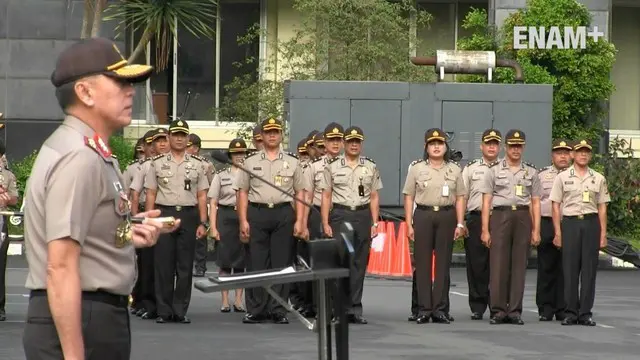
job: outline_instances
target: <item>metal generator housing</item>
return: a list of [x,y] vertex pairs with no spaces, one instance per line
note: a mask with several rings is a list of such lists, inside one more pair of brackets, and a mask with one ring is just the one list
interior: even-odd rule
[[552,103],[553,89],[551,85],[471,83],[432,83],[333,81],[302,81],[292,80],[285,83],[284,109],[290,144],[295,144],[313,129],[322,131],[329,122],[337,122],[345,127],[358,126],[363,129],[365,137],[362,154],[376,160],[384,186],[380,195],[380,205],[386,208],[395,208],[403,206],[402,189],[409,165],[413,161],[423,157],[425,130],[436,127],[443,129],[450,137],[450,146],[464,153],[461,165],[482,155],[479,148],[482,131],[488,128],[497,128],[504,134],[510,129],[518,129],[526,133],[526,146],[524,160],[540,167],[550,164],[550,150],[552,139]]

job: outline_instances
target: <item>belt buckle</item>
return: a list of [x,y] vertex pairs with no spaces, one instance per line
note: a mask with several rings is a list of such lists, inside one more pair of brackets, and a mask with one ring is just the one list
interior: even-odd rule
[[176,211],[181,211],[182,210],[182,206],[177,206],[175,207]]
[[237,206],[234,205],[233,209],[236,210],[237,210]]
[[512,212],[513,211],[517,210],[517,205],[512,205],[511,208]]
[[437,212],[441,209],[440,208],[439,206],[433,206],[433,211]]
[[356,210],[356,206],[350,206],[349,208],[351,211],[355,211]]
[[267,207],[271,209],[274,208],[274,204],[273,203],[269,203],[268,202]]
[[584,215],[578,215],[577,218],[581,220],[585,219],[584,218]]

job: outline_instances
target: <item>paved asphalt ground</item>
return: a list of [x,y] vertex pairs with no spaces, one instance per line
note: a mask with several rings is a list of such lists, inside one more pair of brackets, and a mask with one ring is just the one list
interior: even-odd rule
[[[636,271],[603,271],[599,273],[594,320],[598,323],[597,327],[563,327],[558,322],[538,323],[535,302],[535,271],[528,272],[525,300],[524,326],[506,325],[490,326],[487,321],[471,321],[468,310],[466,276],[463,269],[453,269],[452,274],[451,311],[456,321],[449,325],[434,324],[418,325],[406,321],[410,302],[411,283],[405,281],[367,280],[365,284],[365,314],[370,323],[363,326],[350,325],[350,360],[426,359],[460,360],[475,359],[543,359],[547,360],[556,359],[638,359],[640,347],[640,274]],[[316,335],[308,331],[292,317],[290,325],[245,325],[241,323],[242,314],[224,314],[219,312],[220,300],[219,294],[204,294],[194,290],[189,314],[193,321],[191,325],[169,324],[161,325],[135,318],[132,322],[134,346],[132,360],[188,360],[192,359],[247,360],[277,359],[298,360],[316,359]],[[9,263],[7,311],[9,321],[0,324],[0,360],[24,360],[21,339],[27,305],[26,291],[23,286],[26,275],[24,260],[13,256]]]

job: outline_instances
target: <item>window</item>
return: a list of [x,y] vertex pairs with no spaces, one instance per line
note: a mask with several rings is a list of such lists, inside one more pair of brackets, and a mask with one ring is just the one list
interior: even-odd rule
[[[170,119],[173,114],[189,121],[206,121],[215,120],[215,109],[226,95],[224,87],[236,77],[248,72],[258,76],[259,62],[239,68],[233,64],[242,61],[247,57],[259,57],[259,39],[250,44],[239,46],[237,42],[238,37],[246,34],[249,28],[260,22],[261,7],[259,0],[220,0],[219,19],[211,26],[218,31],[213,39],[201,37],[197,38],[188,31],[179,27],[177,33],[177,58],[174,65],[173,54],[169,60],[169,66],[163,71],[154,73],[150,80],[150,84],[141,84],[136,87],[137,92],[134,109],[134,119],[152,123],[157,122],[149,112],[157,114],[162,124],[163,117]],[[156,43],[154,39],[148,48],[150,52],[150,64],[155,66],[155,55]],[[134,34],[126,49],[132,51],[140,35]],[[185,101],[190,92],[190,96],[188,106]],[[169,44],[171,50],[174,44]],[[145,62],[141,58],[138,62]],[[155,113],[150,110],[156,108]]]

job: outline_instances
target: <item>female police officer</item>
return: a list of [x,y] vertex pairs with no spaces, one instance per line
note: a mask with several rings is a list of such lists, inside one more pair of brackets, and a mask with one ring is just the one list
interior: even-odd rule
[[[210,200],[210,211],[209,215],[210,231],[210,236],[217,241],[217,264],[220,274],[240,273],[245,271],[245,245],[240,241],[238,216],[236,210],[236,193],[233,187],[233,181],[239,169],[238,168],[247,152],[246,142],[240,137],[229,142],[228,154],[234,165],[218,170],[215,174],[207,195]],[[235,301],[233,307],[235,312],[245,312],[242,303],[242,289],[235,289]],[[222,291],[222,312],[230,312],[228,291]]]
[[[460,168],[457,164],[447,161],[447,149],[443,130],[430,128],[425,134],[426,159],[419,159],[412,163],[407,176],[403,191],[405,195],[404,205],[405,209],[405,218],[408,225],[408,238],[415,241],[415,259],[419,308],[417,323],[428,323],[430,319],[439,323],[450,323],[446,315],[448,302],[449,272],[454,240],[462,236],[464,232],[463,222],[465,210],[464,195],[466,191]],[[435,249],[436,273],[435,283],[432,285],[432,253]],[[413,211],[416,202],[415,218]]]

